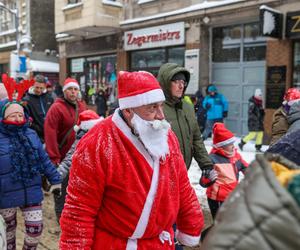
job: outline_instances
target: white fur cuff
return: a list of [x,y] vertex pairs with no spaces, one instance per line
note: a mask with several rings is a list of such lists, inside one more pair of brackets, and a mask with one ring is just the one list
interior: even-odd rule
[[182,244],[186,246],[192,247],[198,245],[200,240],[200,236],[202,235],[196,236],[192,236],[184,233],[178,230],[176,230],[175,234],[175,238]]

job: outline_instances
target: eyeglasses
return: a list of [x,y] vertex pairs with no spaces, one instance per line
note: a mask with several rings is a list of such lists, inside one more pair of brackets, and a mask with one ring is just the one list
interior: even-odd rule
[[170,80],[177,85],[181,84],[185,87],[189,84],[185,81],[183,80]]

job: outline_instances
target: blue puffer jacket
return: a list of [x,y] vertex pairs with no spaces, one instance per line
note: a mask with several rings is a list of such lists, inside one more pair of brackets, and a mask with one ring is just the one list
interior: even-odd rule
[[[33,176],[30,180],[25,181],[22,179],[16,179],[15,173],[16,171],[12,163],[14,160],[11,156],[12,140],[11,131],[7,130],[9,126],[17,126],[15,125],[5,125],[2,121],[3,113],[1,112],[0,117],[0,209],[17,207],[40,203],[43,199],[43,194],[41,189],[42,183],[42,174],[46,177],[52,185],[61,183],[61,179],[59,174],[54,167],[44,149],[42,144],[35,131],[30,129],[28,123],[20,126],[18,130],[30,144],[33,150],[36,150],[38,157],[38,163],[40,167],[32,166],[32,168],[41,169],[38,173]],[[24,142],[17,142],[21,145],[24,145]],[[19,163],[21,170],[23,166]],[[1,111],[3,103],[0,105]]]
[[223,112],[228,111],[228,102],[225,97],[224,95],[217,93],[213,96],[207,95],[204,99],[203,103],[203,107],[207,110],[207,118],[208,120],[221,119],[223,118]]

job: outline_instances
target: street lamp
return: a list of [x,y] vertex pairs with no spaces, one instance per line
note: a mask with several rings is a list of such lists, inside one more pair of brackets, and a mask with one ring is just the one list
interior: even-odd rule
[[19,55],[20,44],[19,37],[19,20],[18,11],[17,7],[16,9],[11,9],[7,7],[1,2],[0,3],[0,8],[1,8],[9,12],[15,16],[15,22],[16,38],[16,43],[17,55]]

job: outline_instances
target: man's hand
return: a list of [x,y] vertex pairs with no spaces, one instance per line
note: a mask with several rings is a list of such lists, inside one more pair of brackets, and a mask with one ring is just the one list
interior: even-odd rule
[[205,169],[202,171],[202,175],[200,179],[199,183],[202,187],[206,188],[210,186],[216,181],[218,176],[217,172],[213,169]]
[[51,185],[50,190],[49,188],[49,193],[53,193],[54,195],[59,196],[61,195],[61,184],[54,184],[56,185]]

